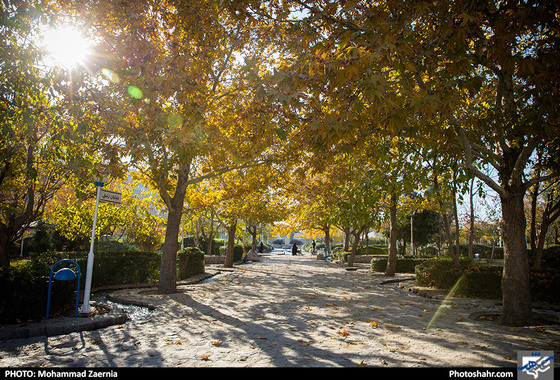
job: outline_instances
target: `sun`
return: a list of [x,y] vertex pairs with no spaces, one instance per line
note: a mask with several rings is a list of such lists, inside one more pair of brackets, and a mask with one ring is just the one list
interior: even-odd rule
[[78,29],[71,27],[61,27],[59,28],[46,30],[43,34],[43,47],[46,53],[45,62],[48,66],[61,66],[69,69],[73,69],[85,64],[88,57],[91,53],[91,43]]

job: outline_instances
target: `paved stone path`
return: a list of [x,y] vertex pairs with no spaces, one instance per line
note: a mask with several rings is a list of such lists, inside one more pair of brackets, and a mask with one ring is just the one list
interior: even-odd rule
[[515,367],[517,350],[555,350],[556,365],[560,364],[560,325],[552,325],[510,328],[492,323],[476,321],[470,317],[476,312],[499,313],[501,308],[495,302],[471,299],[435,299],[420,296],[393,283],[385,284],[387,278],[380,274],[372,274],[366,265],[355,271],[347,271],[342,264],[320,261],[310,256],[264,255],[260,261],[236,266],[228,274],[203,283],[178,286],[178,294],[158,295],[151,289],[132,289],[113,292],[113,296],[121,300],[151,305],[154,309],[148,318],[91,331],[84,331],[49,337],[37,337],[0,341],[0,367],[328,367],[355,367],[359,366],[398,367],[451,366]]

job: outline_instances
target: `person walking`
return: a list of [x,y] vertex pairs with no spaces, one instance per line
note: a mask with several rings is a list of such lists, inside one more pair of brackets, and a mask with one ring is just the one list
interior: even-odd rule
[[297,247],[295,243],[294,243],[292,247],[292,255],[297,255]]

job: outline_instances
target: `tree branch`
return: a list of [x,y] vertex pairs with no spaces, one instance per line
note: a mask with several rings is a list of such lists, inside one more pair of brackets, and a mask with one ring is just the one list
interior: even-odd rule
[[481,180],[500,195],[501,198],[507,196],[507,192],[493,180],[487,175],[483,173],[473,165],[473,153],[471,144],[462,128],[459,123],[453,115],[449,115],[449,120],[455,131],[458,139],[462,146],[466,165],[468,170],[474,175]]

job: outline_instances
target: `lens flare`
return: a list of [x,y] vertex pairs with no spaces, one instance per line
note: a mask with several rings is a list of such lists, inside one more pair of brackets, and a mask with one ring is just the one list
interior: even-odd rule
[[466,279],[465,275],[462,275],[457,281],[451,289],[439,307],[436,311],[428,324],[427,329],[431,328],[433,323],[437,320],[441,313],[443,309],[447,308],[451,303],[451,299],[454,297],[462,282],[466,280]]
[[138,88],[132,85],[128,87],[128,94],[132,97],[136,99],[140,99],[144,96],[143,95],[142,91]]
[[109,69],[103,68],[101,71],[102,74],[106,79],[115,84],[118,84],[120,81],[118,74]]

